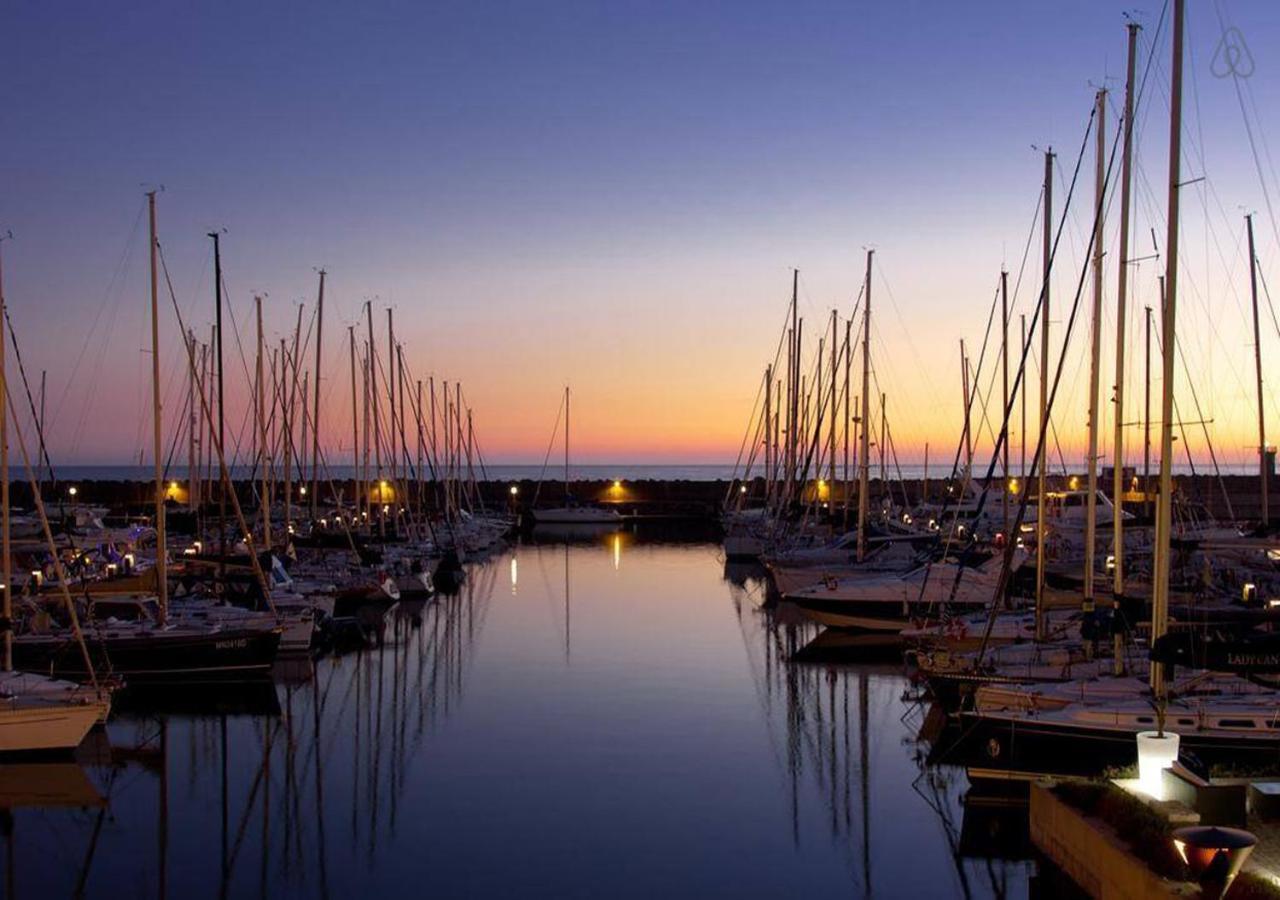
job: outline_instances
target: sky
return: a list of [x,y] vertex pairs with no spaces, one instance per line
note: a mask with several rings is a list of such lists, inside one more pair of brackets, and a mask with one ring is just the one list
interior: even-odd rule
[[[1001,266],[1019,283],[1013,325],[1035,303],[1037,250],[1018,279],[1038,205],[1045,147],[1057,150],[1059,213],[1100,85],[1110,89],[1106,145],[1114,138],[1123,89],[1126,12],[1143,24],[1139,69],[1150,74],[1136,121],[1135,258],[1163,245],[1168,135],[1169,30],[1159,2],[1137,10],[1113,2],[696,3],[12,3],[5,5],[0,211],[5,291],[29,379],[47,371],[46,427],[55,463],[106,463],[150,460],[150,367],[145,190],[157,187],[159,236],[183,322],[207,336],[214,308],[210,231],[220,231],[226,295],[228,430],[243,454],[254,341],[253,295],[263,295],[269,345],[291,337],[299,302],[310,321],[320,267],[328,271],[322,350],[322,441],[331,460],[351,453],[348,331],[371,301],[379,353],[384,355],[389,307],[411,379],[462,382],[484,456],[495,462],[541,462],[565,384],[573,386],[573,458],[585,462],[727,462],[737,456],[766,364],[773,359],[797,267],[809,349],[833,307],[850,316],[873,246],[873,364],[900,459],[954,454],[962,423],[960,338],[976,364]],[[1280,285],[1280,233],[1270,209],[1280,197],[1270,146],[1280,104],[1280,7],[1268,0],[1190,0],[1184,174],[1183,202],[1179,416],[1198,455],[1207,429],[1224,462],[1250,461],[1257,445],[1243,212],[1253,211],[1266,284]],[[1056,447],[1074,465],[1084,454],[1090,296],[1085,292],[1054,412]],[[1092,216],[1093,160],[1090,142],[1053,279],[1055,356],[1078,281]],[[1125,423],[1141,422],[1142,306],[1158,304],[1159,259],[1132,262]],[[185,354],[166,290],[161,324],[167,446],[181,443]],[[1116,266],[1105,258],[1101,448],[1110,447],[1115,349]],[[1251,52],[1249,78],[1216,77],[1226,27],[1235,26]],[[1263,361],[1280,353],[1280,328],[1263,307]],[[1115,253],[1119,200],[1111,200],[1104,245]],[[1280,395],[1266,385],[1267,417],[1280,422]],[[993,348],[978,381],[989,390]]]

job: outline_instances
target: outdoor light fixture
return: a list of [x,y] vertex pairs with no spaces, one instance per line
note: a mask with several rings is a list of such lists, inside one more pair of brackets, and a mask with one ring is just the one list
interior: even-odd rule
[[518,486],[513,484],[509,489],[509,494],[513,497],[518,495],[519,491]]
[[68,495],[74,498],[78,492],[78,488],[74,486],[68,488]]
[[1244,584],[1242,588],[1242,602],[1246,604],[1251,604],[1257,602],[1257,587],[1255,583],[1251,582]]
[[1139,790],[1158,800],[1165,800],[1163,786],[1163,770],[1173,765],[1177,758],[1180,740],[1179,735],[1168,731],[1145,731],[1136,734],[1139,774]]
[[1174,847],[1197,881],[1206,890],[1205,896],[1224,896],[1258,842],[1257,836],[1246,830],[1219,826],[1193,826],[1177,829],[1173,834]]

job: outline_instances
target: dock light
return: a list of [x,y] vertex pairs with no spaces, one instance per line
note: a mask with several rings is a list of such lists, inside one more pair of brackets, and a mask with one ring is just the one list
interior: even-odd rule
[[304,484],[299,490],[301,496],[307,496],[307,488]]
[[289,524],[287,527],[287,532],[291,535],[295,533],[295,530],[293,524]]
[[938,531],[938,525],[936,520],[931,518],[928,522],[928,526],[929,530],[934,531]]
[[961,537],[965,536],[966,532],[966,529],[964,525],[959,525],[957,531],[958,535]]
[[68,488],[68,495],[73,498],[77,495],[78,491],[78,487],[72,486]]
[[622,482],[619,480],[614,480],[612,485],[614,490],[620,490],[622,487]]
[[1280,606],[1280,599],[1273,599],[1268,600],[1267,605],[1269,609],[1274,609]]
[[127,553],[123,556],[123,560],[126,570],[132,569],[135,564],[135,555],[132,553]]
[[1008,484],[1008,492],[1015,495],[1019,493],[1020,486],[1018,478],[1010,478]]
[[913,521],[912,516],[908,513],[904,513],[902,517],[903,523],[907,525],[911,525]]
[[1113,574],[1116,567],[1116,560],[1114,555],[1107,555],[1105,563],[1105,569],[1107,574]]
[[741,485],[739,489],[740,494],[746,494],[747,492],[747,488],[745,485]]
[[114,578],[117,574],[118,568],[117,564],[113,563],[109,563],[106,567],[106,573],[109,578]]
[[1258,843],[1258,838],[1251,832],[1241,829],[1219,826],[1192,826],[1178,829],[1173,832],[1174,847],[1204,891],[1203,896],[1224,896]]
[[519,492],[518,486],[513,484],[509,489],[509,494],[513,497],[517,496]]
[[188,547],[183,549],[183,555],[194,556],[199,551],[194,547]]
[[1069,481],[1069,486],[1070,490],[1074,491],[1079,489],[1079,480],[1078,476],[1072,476]]
[[1257,587],[1255,583],[1250,582],[1243,585],[1242,592],[1242,602],[1246,604],[1251,604],[1257,602]]
[[320,522],[321,527],[327,527],[328,525],[328,521],[326,518],[322,518],[321,517]]
[[39,570],[32,570],[31,575],[32,580],[37,588],[42,586],[43,582],[43,573]]
[[385,505],[382,507],[382,511],[385,515],[386,514],[390,512],[390,508],[389,505]]
[[202,551],[203,546],[201,541],[194,541],[193,544],[194,551],[198,553]]
[[1177,760],[1180,736],[1172,732],[1145,731],[1136,734],[1139,774],[1139,790],[1158,800],[1165,800],[1162,771],[1172,765]]

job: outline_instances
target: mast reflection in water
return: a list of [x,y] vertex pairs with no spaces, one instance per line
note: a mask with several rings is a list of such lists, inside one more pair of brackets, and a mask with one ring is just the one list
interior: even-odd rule
[[697,541],[671,542],[618,532],[543,536],[473,567],[458,594],[393,610],[380,646],[276,673],[274,683],[124,698],[109,728],[70,762],[0,766],[8,897],[315,897],[520,896],[789,895],[810,889],[865,896],[1019,896],[1027,890],[1027,864],[963,858],[960,823],[963,771],[925,768],[914,740],[921,718],[897,663],[851,664],[825,650],[820,662],[802,662],[816,630],[763,603],[763,584],[750,573],[726,572],[717,546]]

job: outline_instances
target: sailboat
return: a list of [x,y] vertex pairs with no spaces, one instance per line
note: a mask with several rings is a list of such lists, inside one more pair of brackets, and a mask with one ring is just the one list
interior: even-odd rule
[[[10,626],[3,631],[3,657],[0,675],[0,752],[64,751],[76,748],[98,721],[109,713],[109,697],[99,687],[88,687],[30,672],[15,671],[13,663],[14,636]],[[4,310],[3,284],[0,280],[0,552],[2,556],[3,584],[0,588],[5,623],[13,622],[8,445],[8,397],[4,348],[7,340]],[[45,533],[51,539],[47,522],[41,515]]]
[[569,422],[570,400],[570,388],[566,386],[564,396],[564,470],[565,506],[533,510],[531,514],[536,524],[603,526],[618,525],[621,521],[621,517],[617,511],[596,506],[579,506],[569,492],[570,476],[570,426]]

